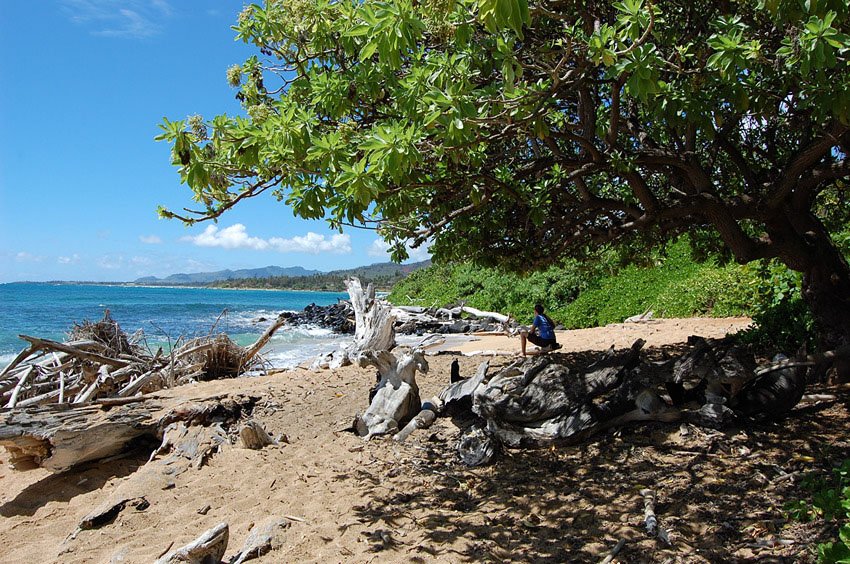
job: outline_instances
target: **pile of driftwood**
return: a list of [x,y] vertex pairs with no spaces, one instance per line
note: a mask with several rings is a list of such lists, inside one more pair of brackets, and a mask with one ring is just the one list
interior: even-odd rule
[[52,404],[81,404],[103,398],[125,398],[195,381],[235,377],[257,367],[261,362],[258,353],[285,320],[279,319],[250,347],[241,347],[224,334],[216,334],[185,340],[180,338],[170,352],[165,353],[160,349],[153,353],[141,345],[143,334],[128,337],[111,317],[107,309],[102,320],[96,323],[84,322],[73,327],[66,343],[23,335],[19,337],[29,343],[0,373],[0,405],[10,409]]
[[[392,435],[396,441],[404,441],[415,429],[429,427],[438,416],[451,416],[464,430],[457,447],[461,459],[470,466],[489,462],[502,446],[519,447],[577,443],[600,431],[640,421],[680,421],[716,428],[755,419],[784,417],[800,400],[805,390],[810,362],[781,361],[757,370],[754,358],[729,340],[709,341],[695,337],[691,350],[681,357],[660,363],[649,362],[640,354],[645,341],[637,340],[630,349],[618,352],[612,348],[588,366],[567,365],[565,356],[556,354],[520,359],[490,376],[488,362],[483,363],[473,377],[461,378],[455,364],[448,387],[437,396],[422,403],[415,379],[415,371],[427,372],[428,366],[421,351],[394,349],[390,346],[357,351],[358,362],[375,366],[381,377],[370,395],[370,403],[365,412],[356,416],[354,428],[360,436]],[[388,306],[368,301],[369,316],[388,321],[374,325],[372,334],[392,335],[390,311],[375,313]],[[383,343],[393,343],[393,338],[384,338]]]

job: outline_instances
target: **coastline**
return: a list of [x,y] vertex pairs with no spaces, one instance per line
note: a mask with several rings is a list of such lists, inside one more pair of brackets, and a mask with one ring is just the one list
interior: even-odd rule
[[142,288],[154,289],[158,288],[169,289],[223,290],[236,290],[286,292],[315,293],[346,294],[345,290],[318,290],[258,287],[224,287],[201,285],[180,285],[138,284],[130,282],[89,282],[67,281],[17,281],[13,282],[6,282],[0,283],[0,286],[13,285],[34,285],[57,286],[72,286],[117,287]]

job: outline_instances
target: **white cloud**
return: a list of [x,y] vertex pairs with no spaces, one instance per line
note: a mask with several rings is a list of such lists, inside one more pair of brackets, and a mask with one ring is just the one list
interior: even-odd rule
[[149,244],[160,244],[163,242],[161,238],[155,235],[148,235],[146,236],[140,236],[139,239],[142,243]]
[[235,224],[231,226],[221,229],[214,225],[207,226],[203,233],[195,236],[187,236],[180,239],[191,242],[197,246],[206,247],[218,247],[227,249],[246,248],[257,250],[267,250],[270,245],[264,239],[248,236],[246,228],[243,224]]
[[34,255],[30,253],[26,252],[18,252],[15,256],[15,261],[21,263],[25,263],[42,262],[45,258],[42,256]]
[[115,270],[120,269],[124,267],[124,259],[122,255],[115,256],[109,255],[105,255],[100,257],[97,261],[97,265],[101,268],[109,270]]
[[[367,254],[372,257],[377,257],[386,260],[390,259],[389,245],[381,238],[375,239],[367,251]],[[413,248],[407,245],[407,249],[409,256],[409,260],[418,262],[430,259],[431,255],[428,251],[428,244],[424,243],[417,248]]]
[[154,263],[153,262],[152,259],[148,257],[138,256],[134,256],[129,261],[131,265],[138,266],[146,266]]
[[367,254],[372,257],[388,258],[389,254],[389,245],[382,239],[375,239],[369,248]]
[[57,262],[60,264],[75,264],[79,263],[80,259],[79,255],[75,253],[71,256],[62,256],[58,257]]
[[327,253],[338,254],[347,254],[351,252],[350,236],[346,234],[335,234],[328,239],[324,235],[320,235],[309,231],[305,236],[297,236],[290,239],[276,238],[272,238],[268,241],[278,252],[299,252],[313,254]]
[[64,8],[72,22],[88,27],[93,35],[124,38],[144,38],[158,34],[161,30],[160,19],[172,16],[172,8],[166,0],[61,0]]
[[336,234],[327,239],[324,235],[309,232],[303,236],[296,236],[292,238],[285,238],[275,237],[268,239],[250,236],[244,224],[236,224],[220,229],[214,225],[209,225],[200,235],[183,237],[181,240],[190,242],[198,246],[231,249],[250,249],[264,251],[271,250],[283,253],[291,253],[295,252],[313,254],[327,253],[344,254],[351,252],[350,236],[343,234]]

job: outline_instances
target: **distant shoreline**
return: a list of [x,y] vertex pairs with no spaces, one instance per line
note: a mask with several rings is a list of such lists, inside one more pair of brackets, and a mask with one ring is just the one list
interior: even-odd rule
[[334,294],[345,293],[345,290],[320,290],[256,287],[226,287],[210,285],[170,285],[148,284],[140,284],[129,282],[86,282],[64,281],[48,281],[42,282],[34,281],[0,282],[0,286],[15,285],[69,286],[96,286],[119,287],[142,288],[185,289],[217,290],[250,291],[291,292],[316,293],[332,293]]

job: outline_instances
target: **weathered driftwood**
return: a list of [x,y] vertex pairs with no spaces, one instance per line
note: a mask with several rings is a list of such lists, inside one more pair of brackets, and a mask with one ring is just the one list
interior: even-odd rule
[[355,428],[360,436],[368,437],[395,432],[419,412],[421,405],[418,387],[415,380],[415,373],[417,369],[424,373],[428,372],[428,364],[422,352],[418,350],[405,354],[400,359],[387,350],[377,351],[368,350],[360,353],[359,357],[361,366],[371,365],[376,367],[381,376],[374,396],[368,409],[355,419]]
[[[461,426],[468,425],[456,449],[464,462],[471,465],[485,463],[493,458],[500,445],[515,447],[579,442],[596,433],[633,422],[648,421],[672,422],[682,420],[701,426],[722,427],[742,418],[781,418],[800,401],[805,389],[806,367],[798,363],[756,373],[754,362],[727,341],[708,342],[697,338],[691,351],[673,363],[642,365],[639,354],[644,341],[638,340],[628,351],[617,353],[611,348],[596,362],[584,369],[561,365],[562,359],[549,356],[524,359],[511,364],[488,380],[484,364],[475,377],[450,384],[439,396],[443,406],[442,413],[467,419]],[[658,394],[661,384],[667,387],[673,406],[668,405]],[[667,533],[659,528],[659,539]],[[670,370],[666,376],[659,371]]]
[[20,378],[11,395],[11,397],[6,407],[9,408],[14,408],[17,403],[19,394],[22,387],[30,377],[35,371],[35,366],[31,366],[26,370],[24,371]]
[[[648,412],[634,404],[643,388],[629,373],[637,365],[643,341],[639,340],[625,353],[617,355],[608,353],[583,374],[572,375],[567,367],[553,362],[550,357],[538,357],[520,362],[508,367],[476,390],[472,410],[486,421],[488,431],[510,446],[530,445],[553,442],[575,442],[607,427],[613,421],[620,423],[636,420],[667,417],[667,414]],[[664,404],[658,403],[651,406],[662,408]]]
[[130,440],[143,435],[154,434],[157,422],[151,415],[159,406],[158,402],[152,401],[147,405],[130,404],[105,411],[100,405],[92,404],[70,409],[53,406],[36,408],[31,410],[6,410],[0,414],[0,444],[9,451],[11,464],[17,469],[25,469],[39,466],[55,472],[60,472],[80,463],[107,457],[121,451]]
[[35,350],[42,350],[61,351],[80,359],[89,361],[100,364],[104,364],[120,368],[131,364],[127,361],[116,358],[112,358],[96,353],[87,351],[75,346],[46,339],[41,339],[25,335],[19,335],[20,338],[29,342]]
[[73,340],[64,343],[21,335],[31,346],[20,352],[0,374],[0,400],[9,408],[20,408],[51,403],[84,403],[106,397],[127,397],[193,381],[237,376],[259,365],[258,353],[285,320],[281,318],[271,325],[255,343],[245,348],[236,345],[225,335],[213,335],[178,343],[169,355],[162,355],[161,350],[151,355],[126,337],[107,312],[103,320],[95,324],[76,325],[71,334]]
[[740,390],[730,398],[729,407],[740,416],[757,419],[779,419],[799,403],[804,394],[807,380],[807,366],[787,366],[778,370],[764,372],[742,386]]
[[658,524],[655,512],[656,495],[653,489],[643,488],[640,493],[644,501],[644,523],[647,533],[651,536],[655,537],[658,532]]
[[[160,447],[153,452],[150,459],[152,461],[164,456],[166,465],[171,465],[177,462],[182,463],[183,469],[190,467],[198,469],[204,465],[211,456],[217,452],[224,445],[229,444],[227,433],[219,422],[206,426],[190,426],[182,421],[170,423],[165,429]],[[173,467],[179,470],[181,463]]]
[[468,306],[462,306],[461,311],[479,318],[486,318],[493,319],[501,323],[506,323],[510,322],[510,316],[509,316],[495,312],[482,311]]
[[229,564],[238,564],[264,555],[276,548],[283,545],[284,539],[284,533],[291,525],[290,520],[283,518],[271,517],[253,526],[240,551],[229,560]]
[[473,398],[473,394],[486,379],[489,368],[489,361],[485,361],[479,365],[475,375],[471,378],[461,379],[452,383],[439,394],[438,398],[442,406],[442,411],[451,416],[461,416],[465,414],[471,413]]
[[[75,407],[61,406],[47,406],[25,410],[0,410],[0,445],[8,450],[12,466],[21,470],[39,466],[55,472],[60,472],[84,462],[101,459],[121,452],[131,440],[144,436],[159,439],[166,435],[163,444],[168,446],[180,443],[173,433],[165,433],[171,423],[183,422],[187,425],[203,425],[213,421],[236,421],[257,398],[238,396],[234,398],[212,398],[208,401],[182,403],[176,399],[149,398],[141,401],[131,398],[106,399],[101,403],[83,404]],[[193,436],[190,447],[179,451],[177,455],[187,457],[194,463],[203,462],[208,454],[204,449],[205,441]],[[168,410],[169,403],[174,407]]]
[[620,539],[607,555],[601,560],[599,564],[610,564],[623,548],[626,543],[626,539]]
[[256,356],[269,341],[277,330],[285,324],[286,324],[286,319],[282,316],[277,318],[275,322],[268,328],[262,334],[253,344],[245,348],[242,358],[242,361],[245,365],[251,363]]
[[229,528],[227,523],[221,523],[208,530],[195,540],[183,547],[169,552],[157,560],[155,564],[208,564],[212,563],[217,564],[223,559],[229,539]]
[[399,443],[405,442],[410,435],[417,429],[424,429],[429,427],[433,424],[437,417],[438,407],[432,402],[426,402],[421,409],[407,424],[403,429],[393,436],[393,440]]
[[360,354],[367,351],[390,351],[395,345],[394,318],[388,305],[376,300],[373,284],[368,284],[366,290],[363,289],[359,279],[355,278],[346,279],[347,288],[355,315],[355,331],[352,343],[346,350],[348,362],[357,362]]
[[78,530],[89,530],[101,527],[114,521],[123,509],[128,506],[137,508],[138,509],[145,508],[150,505],[144,496],[139,497],[122,498],[104,505],[82,518],[78,525]]
[[501,446],[498,440],[481,427],[473,426],[464,430],[456,446],[457,453],[461,461],[468,466],[482,466],[491,463],[501,450]]

